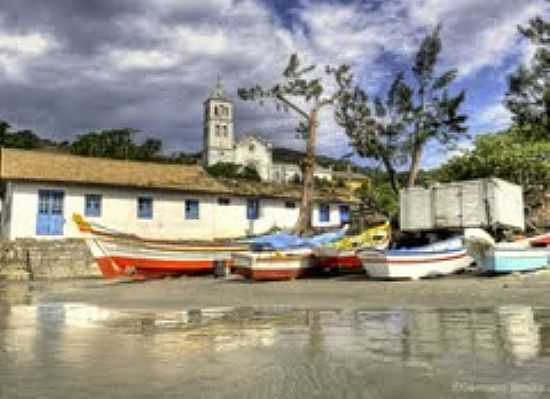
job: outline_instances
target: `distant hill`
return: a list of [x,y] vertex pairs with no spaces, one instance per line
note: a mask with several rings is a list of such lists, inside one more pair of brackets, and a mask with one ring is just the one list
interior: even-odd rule
[[[346,171],[349,166],[354,173],[369,173],[368,169],[356,165],[352,162],[346,159],[336,159],[323,155],[318,155],[316,159],[318,164],[326,168],[332,167],[334,171]],[[277,147],[273,149],[273,162],[288,163],[299,164],[305,155],[303,152],[286,148]]]

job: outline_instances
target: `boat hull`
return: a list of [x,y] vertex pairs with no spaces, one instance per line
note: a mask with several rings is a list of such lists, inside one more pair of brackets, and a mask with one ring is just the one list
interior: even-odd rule
[[186,275],[196,275],[212,273],[216,262],[221,260],[229,265],[232,250],[214,249],[198,249],[166,246],[161,246],[150,248],[135,243],[124,243],[113,241],[105,241],[98,239],[91,239],[86,241],[103,276],[107,278],[131,277],[135,279],[147,279]]
[[372,278],[389,279],[417,279],[421,278],[452,274],[469,266],[474,260],[467,253],[465,249],[440,252],[409,252],[399,253],[399,251],[373,252],[363,253],[359,255],[363,266],[367,274]]
[[235,253],[232,255],[231,262],[233,272],[251,280],[258,281],[265,281],[286,280],[304,277],[313,274],[315,270],[315,265],[313,261],[313,254],[309,251],[287,252],[282,253],[270,251],[266,252]]
[[530,271],[548,267],[550,263],[550,250],[544,249],[527,248],[523,249],[507,249],[491,248],[482,254],[476,257],[479,269],[483,271],[493,273],[508,273],[515,272]]
[[355,250],[340,250],[329,248],[320,248],[316,254],[317,264],[320,269],[334,271],[332,270],[345,271],[362,271],[362,265],[361,261],[357,255]]

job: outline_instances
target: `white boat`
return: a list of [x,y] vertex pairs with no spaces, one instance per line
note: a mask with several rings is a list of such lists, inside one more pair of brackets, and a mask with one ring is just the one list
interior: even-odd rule
[[119,232],[85,220],[81,215],[73,215],[73,219],[81,232],[85,235],[87,244],[102,274],[106,278],[131,277],[135,279],[146,279],[173,276],[212,273],[216,262],[223,262],[229,267],[232,253],[247,252],[248,246],[241,244],[213,242],[205,243],[192,243],[179,241],[148,239]]
[[462,241],[462,237],[457,237],[452,239],[425,246],[409,249],[401,249],[381,251],[361,251],[358,255],[367,274],[372,278],[389,279],[411,279],[415,280],[421,278],[452,274],[468,267],[474,261],[467,253]]
[[302,248],[293,250],[279,251],[251,252],[233,253],[231,261],[233,272],[255,281],[278,280],[288,280],[313,274],[316,265],[314,261],[313,250],[309,248]]

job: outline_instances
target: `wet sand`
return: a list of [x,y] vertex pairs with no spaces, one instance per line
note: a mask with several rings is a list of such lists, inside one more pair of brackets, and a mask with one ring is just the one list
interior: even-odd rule
[[40,301],[51,302],[75,302],[92,304],[110,308],[127,309],[169,310],[224,306],[260,306],[283,305],[307,308],[332,308],[345,309],[361,307],[427,306],[446,307],[498,306],[504,304],[520,304],[532,306],[550,306],[550,270],[531,273],[492,277],[464,275],[415,281],[370,281],[363,275],[347,275],[329,278],[303,279],[288,281],[252,283],[237,277],[226,280],[209,277],[187,277],[140,282],[133,281],[84,280],[49,282],[10,283],[12,287],[29,287]]
[[369,281],[362,275],[265,283],[251,283],[238,279],[223,280],[210,277],[170,279],[142,282],[93,280],[17,283],[0,282],[0,398],[205,398],[449,398],[550,398],[550,272],[491,278],[464,276],[428,280],[395,282]]

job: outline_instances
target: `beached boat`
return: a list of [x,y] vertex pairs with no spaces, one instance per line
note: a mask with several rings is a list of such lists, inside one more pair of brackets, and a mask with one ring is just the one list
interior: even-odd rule
[[550,233],[545,233],[547,234],[544,234],[529,238],[526,240],[529,242],[530,246],[537,247],[550,247]]
[[381,251],[370,250],[360,251],[358,255],[367,274],[372,278],[391,279],[416,279],[435,276],[453,274],[469,266],[474,261],[468,254],[464,246],[462,237],[456,237],[451,239],[425,246],[408,249],[401,249]]
[[[466,245],[470,254],[475,260],[479,269],[484,272],[493,273],[505,273],[527,271],[532,271],[550,266],[550,249],[544,248],[536,248],[532,246],[533,242],[529,239],[508,243],[496,243],[493,238],[488,233],[481,229],[475,228],[465,230],[465,237]],[[539,244],[536,240],[535,244]]]
[[285,280],[308,276],[314,274],[316,270],[312,248],[302,248],[298,249],[279,251],[251,252],[235,253],[232,254],[232,271],[254,281],[264,281]]
[[233,253],[232,258],[232,270],[236,273],[255,281],[264,280],[282,280],[298,278],[313,274],[318,270],[314,255],[314,249],[322,245],[326,245],[343,237],[348,227],[346,226],[338,230],[309,237],[302,237],[286,233],[279,233],[258,237],[249,241],[252,251],[245,253]]
[[384,224],[367,229],[358,235],[345,237],[327,245],[316,248],[315,253],[317,265],[321,270],[328,271],[362,271],[362,263],[357,254],[358,251],[368,248],[379,250],[383,250],[387,248],[390,242],[391,228],[389,222]]
[[213,242],[197,243],[177,241],[147,239],[119,232],[85,220],[81,215],[76,214],[72,216],[80,231],[86,235],[86,242],[101,272],[105,278],[130,277],[137,279],[160,278],[170,276],[204,274],[213,272],[216,261],[226,262],[229,266],[232,254],[249,251],[248,245],[225,242]]

